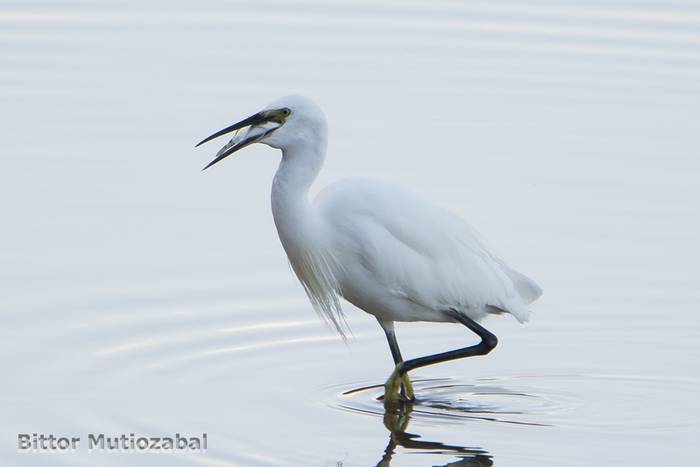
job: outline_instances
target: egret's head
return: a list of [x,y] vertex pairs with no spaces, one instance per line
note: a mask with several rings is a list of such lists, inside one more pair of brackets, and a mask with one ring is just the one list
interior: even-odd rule
[[293,95],[280,98],[259,112],[212,135],[199,142],[196,147],[218,137],[234,132],[233,138],[218,152],[215,159],[207,165],[204,170],[237,151],[254,143],[263,143],[275,148],[284,149],[302,143],[322,139],[325,143],[326,131],[326,121],[322,110],[311,100],[302,96]]

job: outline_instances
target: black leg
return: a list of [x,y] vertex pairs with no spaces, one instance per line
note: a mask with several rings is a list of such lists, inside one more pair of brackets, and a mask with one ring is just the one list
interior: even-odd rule
[[[395,365],[404,362],[398,344],[393,327],[393,325],[387,326],[381,325],[385,333],[391,352]],[[400,391],[403,397],[407,399],[406,389],[402,383]]]
[[393,327],[386,327],[382,326],[386,336],[392,355],[395,365],[403,361],[396,337],[394,332]]
[[482,341],[478,344],[460,349],[412,359],[405,362],[400,370],[401,376],[407,372],[417,368],[433,364],[457,359],[475,356],[485,355],[495,348],[498,342],[497,337],[474,321],[456,310],[451,309],[445,312],[450,316],[466,326],[472,331],[481,337]]

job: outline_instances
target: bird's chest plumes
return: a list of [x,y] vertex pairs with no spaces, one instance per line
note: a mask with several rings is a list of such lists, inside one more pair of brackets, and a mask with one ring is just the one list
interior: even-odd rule
[[330,251],[327,236],[323,235],[325,230],[306,200],[284,199],[276,198],[273,191],[273,215],[280,240],[287,255],[291,267],[306,293],[315,310],[344,337],[347,330],[339,299],[339,288],[336,274],[338,265]]
[[313,219],[308,213],[304,214],[297,211],[277,211],[273,210],[275,222],[280,240],[293,270],[300,281],[308,291],[314,291],[315,296],[328,294],[332,290],[337,289],[334,271],[335,267],[334,261],[327,244],[328,240],[322,233],[322,228],[317,220]]
[[286,235],[284,228],[280,234],[280,238],[287,254],[291,267],[299,281],[302,285],[311,303],[316,311],[344,337],[347,327],[340,303],[339,286],[337,276],[339,266],[334,258],[321,242],[314,243],[313,236],[309,238],[303,238],[299,234]]

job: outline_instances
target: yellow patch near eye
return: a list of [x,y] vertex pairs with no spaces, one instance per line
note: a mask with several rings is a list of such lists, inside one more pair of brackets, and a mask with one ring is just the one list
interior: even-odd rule
[[281,108],[283,109],[270,110],[266,112],[266,116],[268,121],[274,122],[280,124],[278,125],[283,125],[285,121],[285,118],[291,114],[291,110],[287,108]]

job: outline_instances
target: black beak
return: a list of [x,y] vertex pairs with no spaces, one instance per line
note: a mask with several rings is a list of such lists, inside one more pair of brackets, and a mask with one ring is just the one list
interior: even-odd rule
[[[267,122],[270,116],[265,112],[259,112],[241,121],[223,129],[209,136],[198,143],[195,147],[197,147],[216,138],[246,127]],[[231,146],[227,145],[218,153],[216,158],[207,165],[203,170],[205,170],[235,152],[259,140],[273,130],[271,130],[263,134],[249,137]]]
[[207,137],[198,143],[195,147],[199,147],[201,145],[214,139],[224,135],[243,128],[252,125],[265,122],[267,119],[265,115],[261,112],[259,112],[241,121],[223,129]]

